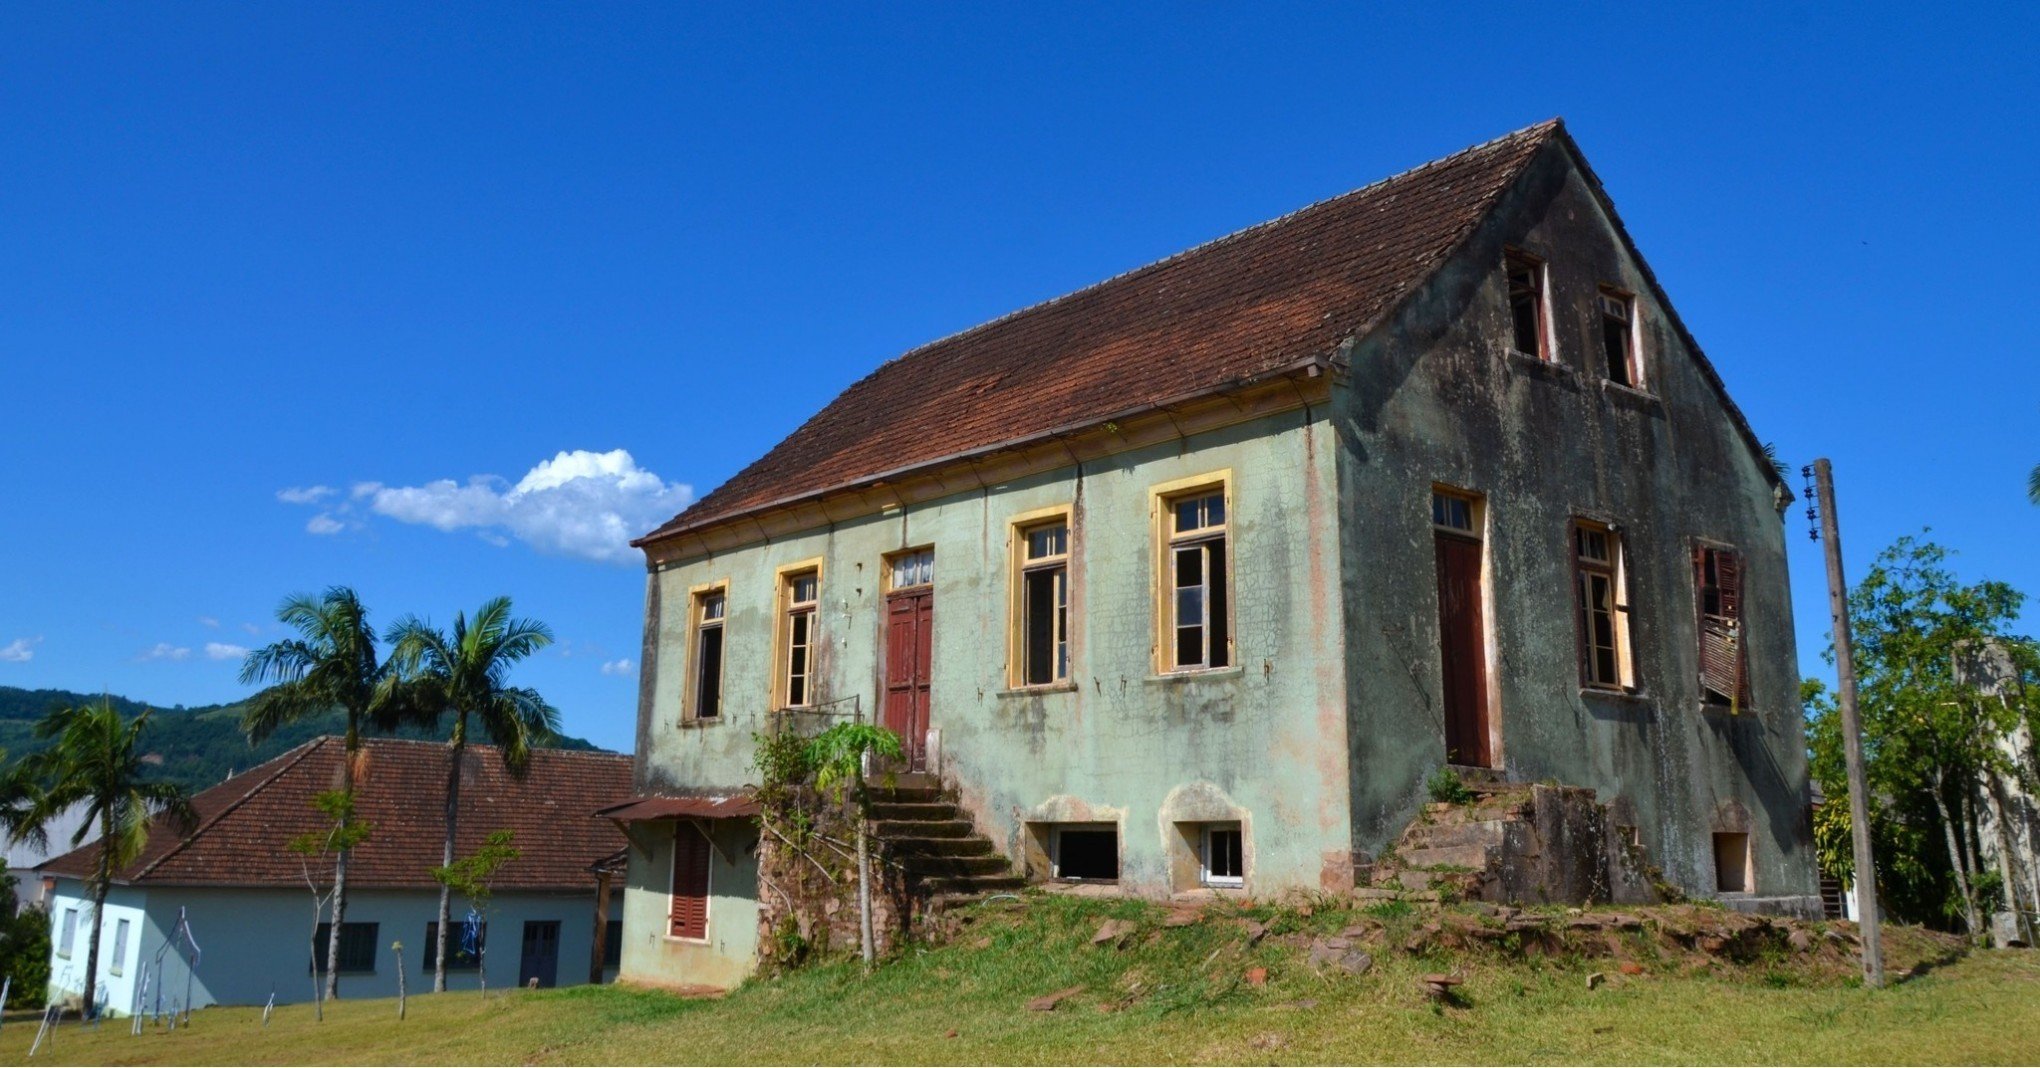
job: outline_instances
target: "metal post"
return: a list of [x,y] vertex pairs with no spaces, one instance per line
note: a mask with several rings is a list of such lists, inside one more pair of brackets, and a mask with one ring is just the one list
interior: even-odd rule
[[1878,904],[1851,634],[1831,465],[1824,457],[1813,462],[1826,563],[1838,682],[1838,694],[1849,791],[1855,873],[1855,885],[1861,936],[1865,985],[1874,988],[1884,985],[1884,969],[1881,942],[1881,918]]

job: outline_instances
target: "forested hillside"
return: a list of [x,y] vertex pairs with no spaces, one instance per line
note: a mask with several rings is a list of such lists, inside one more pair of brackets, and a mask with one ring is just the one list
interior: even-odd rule
[[[117,695],[91,695],[59,690],[31,690],[0,686],[0,747],[11,759],[42,746],[34,734],[35,724],[53,707],[108,700],[126,715],[137,715],[146,707],[155,708],[147,737],[150,750],[161,759],[162,776],[197,791],[319,735],[341,733],[344,724],[338,710],[326,717],[283,728],[260,746],[251,747],[239,726],[245,702],[189,708],[152,706]],[[583,739],[563,735],[553,743],[556,748],[585,750],[597,748]],[[444,729],[436,732],[405,730],[396,736],[414,738],[445,738]]]

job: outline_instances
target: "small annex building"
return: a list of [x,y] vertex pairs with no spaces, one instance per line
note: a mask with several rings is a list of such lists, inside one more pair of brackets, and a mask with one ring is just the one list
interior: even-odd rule
[[[343,741],[329,736],[316,739],[193,796],[199,822],[188,836],[158,819],[142,857],[114,877],[103,917],[97,991],[102,1011],[122,1014],[183,1005],[188,975],[191,1007],[301,1002],[312,998],[314,974],[325,970],[325,926],[316,933],[306,865],[323,890],[332,884],[331,858],[304,858],[289,848],[294,838],[329,826],[312,801],[340,785]],[[524,777],[511,777],[492,746],[471,746],[466,750],[456,855],[470,855],[492,831],[509,830],[521,855],[498,873],[486,931],[488,985],[568,985],[614,977],[619,934],[612,876],[626,841],[612,825],[588,818],[588,811],[630,787],[631,758],[606,752],[535,749]],[[394,942],[402,942],[409,991],[430,991],[439,886],[430,873],[441,864],[448,748],[436,742],[375,738],[364,742],[358,769],[357,809],[372,833],[351,855],[339,985],[342,996],[385,997],[398,993]],[[47,861],[38,870],[50,887],[52,999],[80,997],[93,907],[84,882],[94,866],[96,845],[87,845]],[[473,958],[456,950],[447,972],[449,989],[473,989],[479,984]],[[451,914],[461,925],[469,906],[456,894]]]
[[[1597,836],[1648,859],[1643,880],[1747,909],[1817,909],[1783,515],[1792,492],[1632,240],[1580,148],[1556,119],[1535,125],[904,353],[854,383],[763,456],[641,540],[647,576],[634,793],[609,813],[631,825],[623,979],[727,986],[769,951],[785,886],[745,804],[759,736],[863,718],[900,734],[915,783],[888,795],[874,827],[929,901],[1034,883],[1093,882],[1139,897],[1383,892],[1442,766],[1473,782],[1588,813]],[[1468,828],[1469,866],[1538,848],[1529,826]]]

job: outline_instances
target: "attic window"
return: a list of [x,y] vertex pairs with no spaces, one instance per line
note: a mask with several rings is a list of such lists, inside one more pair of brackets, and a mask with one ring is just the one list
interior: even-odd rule
[[1543,261],[1526,253],[1512,250],[1505,254],[1505,265],[1512,330],[1512,345],[1515,351],[1543,360],[1550,360],[1552,356],[1546,343],[1546,270]]
[[1608,380],[1624,386],[1637,387],[1642,385],[1636,341],[1636,306],[1634,297],[1621,291],[1603,286],[1598,297],[1598,303],[1604,361]]

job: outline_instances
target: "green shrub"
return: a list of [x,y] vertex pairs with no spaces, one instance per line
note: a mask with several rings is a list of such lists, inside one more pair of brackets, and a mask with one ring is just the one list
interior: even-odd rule
[[1450,767],[1440,766],[1429,778],[1426,785],[1431,801],[1452,804],[1468,804],[1474,800],[1474,795]]

